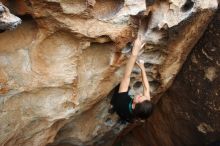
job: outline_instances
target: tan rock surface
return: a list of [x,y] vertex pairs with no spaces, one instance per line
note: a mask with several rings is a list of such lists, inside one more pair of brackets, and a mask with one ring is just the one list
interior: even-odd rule
[[[126,126],[118,123],[116,115],[111,115],[108,113],[109,105],[109,99],[106,99],[110,92],[119,82],[123,72],[123,68],[126,58],[129,54],[122,54],[121,50],[128,42],[132,42],[135,37],[137,29],[137,18],[130,15],[138,15],[145,10],[145,0],[139,0],[135,1],[129,0],[79,0],[75,1],[59,0],[38,0],[20,1],[18,0],[13,2],[5,1],[5,3],[15,14],[24,15],[30,15],[34,18],[24,18],[23,23],[16,30],[0,33],[0,124],[0,145],[42,146],[51,143],[58,145],[63,143],[67,143],[75,145],[89,145],[93,143],[102,144],[106,138],[113,139]],[[146,34],[147,42],[140,57],[144,59],[147,72],[149,76],[152,93],[156,102],[161,94],[170,86],[174,78],[180,69],[186,57],[193,46],[200,37],[212,17],[217,6],[217,0],[209,0],[205,2],[201,0],[196,0],[193,6],[185,11],[181,9],[186,1],[176,0],[169,1],[157,2],[154,6]],[[131,85],[133,93],[141,91],[140,80],[140,71],[134,67]]]

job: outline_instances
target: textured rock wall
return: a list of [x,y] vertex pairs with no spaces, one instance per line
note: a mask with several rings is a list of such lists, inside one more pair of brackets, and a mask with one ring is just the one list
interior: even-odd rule
[[172,86],[161,99],[154,114],[145,125],[136,128],[125,137],[123,138],[122,142],[124,145],[135,146],[165,146],[204,146],[216,141],[220,141],[219,134],[220,136],[220,90],[219,86],[220,82],[220,57],[219,59],[220,51],[220,8],[216,15],[201,39],[188,57],[186,62],[180,72],[177,76]]
[[[109,144],[126,125],[121,125],[117,120],[117,116],[108,114],[110,92],[120,81],[128,54],[122,54],[121,50],[125,47],[128,42],[132,42],[136,35],[137,27],[137,23],[140,15],[146,15],[150,19],[146,34],[147,43],[144,47],[144,51],[139,56],[145,60],[146,71],[149,77],[151,88],[151,92],[154,97],[155,102],[159,99],[160,95],[170,86],[174,78],[180,69],[188,54],[191,49],[202,34],[212,17],[217,6],[217,0],[211,0],[207,1],[197,0],[189,7],[186,2],[181,0],[157,1],[152,8],[146,7],[144,0],[79,0],[75,1],[61,0],[34,0],[24,1],[16,0],[14,1],[2,1],[13,13],[23,18],[23,22],[19,27],[12,31],[7,31],[0,34],[0,145],[42,146],[52,142],[52,145],[62,145],[63,143],[75,145],[90,145],[95,142],[98,145],[103,145],[108,140]],[[133,71],[131,85],[133,94],[142,90],[140,83],[140,72],[136,67]],[[152,14],[147,13],[152,9]]]
[[0,2],[0,31],[2,31],[15,28],[17,25],[21,23],[21,19],[10,13],[9,9],[6,7]]

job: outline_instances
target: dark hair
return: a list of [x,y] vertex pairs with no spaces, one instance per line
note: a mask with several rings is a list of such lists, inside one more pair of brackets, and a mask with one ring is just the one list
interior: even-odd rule
[[144,100],[143,102],[139,103],[136,104],[134,110],[133,109],[133,114],[134,118],[140,119],[144,119],[142,120],[146,119],[152,114],[154,106],[152,102],[148,100]]

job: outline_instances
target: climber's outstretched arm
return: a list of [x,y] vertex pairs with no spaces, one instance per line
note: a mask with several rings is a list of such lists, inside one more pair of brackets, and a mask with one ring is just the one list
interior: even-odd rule
[[131,56],[130,56],[125,68],[125,72],[120,84],[119,90],[119,94],[121,92],[127,92],[129,87],[131,73],[134,65],[135,63],[139,52],[146,42],[146,37],[145,35],[148,23],[148,17],[143,17],[139,22],[139,27],[138,31],[137,38],[134,43]]
[[148,81],[144,65],[144,62],[142,61],[141,61],[137,62],[137,63],[141,70],[142,79],[143,87],[143,94],[146,98],[146,99],[150,100],[151,99],[150,94],[150,90],[149,81]]
[[127,92],[129,87],[131,73],[137,58],[137,57],[142,45],[142,43],[140,39],[141,38],[137,38],[135,41],[132,51],[132,52],[126,65],[124,74],[120,84],[119,91],[119,93],[123,92]]

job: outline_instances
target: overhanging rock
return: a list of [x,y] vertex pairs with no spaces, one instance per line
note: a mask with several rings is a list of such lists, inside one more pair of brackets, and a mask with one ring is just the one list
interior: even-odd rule
[[[27,1],[5,2],[5,4],[18,15],[31,15],[32,18],[23,22],[16,30],[0,33],[0,124],[0,145],[19,145],[27,146],[31,145],[35,146],[51,144],[56,145],[67,143],[75,145],[87,145],[98,142],[102,144],[109,133],[113,134],[112,139],[126,126],[117,123],[117,116],[108,114],[109,102],[107,98],[108,94],[119,82],[123,72],[123,68],[126,61],[127,55],[121,53],[122,48],[125,47],[128,42],[132,42],[136,36],[137,28],[135,16],[141,14],[146,9],[144,0],[79,0],[75,1],[59,0],[31,0]],[[160,95],[171,85],[173,80],[181,67],[191,49],[200,37],[211,19],[217,7],[217,0],[208,0],[204,2],[201,0],[196,0],[188,6],[184,0],[171,0],[169,1],[157,1],[152,9],[152,13],[147,31],[147,42],[140,57],[144,59],[147,73],[149,77],[151,88],[151,92],[156,103],[159,99]],[[133,94],[142,90],[139,82],[141,79],[140,72],[137,67],[134,68],[131,80],[131,85]]]

